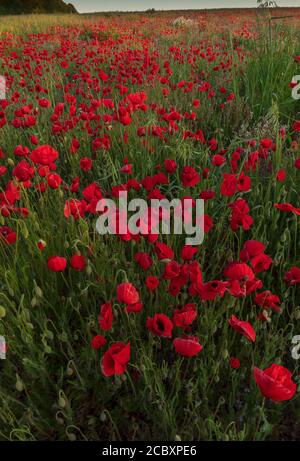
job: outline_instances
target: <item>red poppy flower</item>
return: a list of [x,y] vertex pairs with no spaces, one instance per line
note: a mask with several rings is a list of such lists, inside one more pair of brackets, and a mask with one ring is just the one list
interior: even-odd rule
[[28,181],[30,180],[34,177],[35,171],[34,167],[27,162],[26,160],[23,160],[17,164],[12,173],[15,178],[22,182]]
[[267,255],[263,253],[260,253],[262,254],[256,256],[251,259],[251,264],[255,273],[259,273],[263,271],[268,270],[272,263],[273,263],[273,259]]
[[297,385],[293,382],[292,378],[292,374],[289,370],[284,367],[280,365],[273,364],[268,369],[262,370],[256,367],[254,369],[254,378],[263,396],[274,401],[278,402],[290,400],[294,397],[297,389]]
[[164,162],[165,168],[167,172],[167,173],[172,174],[176,172],[177,166],[176,162],[175,161],[170,159],[166,159]]
[[140,298],[139,294],[134,286],[130,283],[122,283],[124,284],[120,284],[117,288],[117,301],[123,303],[131,305],[139,302]]
[[276,179],[279,182],[284,182],[286,179],[287,173],[286,175],[286,171],[285,169],[281,169],[277,172]]
[[292,205],[289,203],[284,203],[280,204],[274,204],[275,207],[279,210],[283,212],[291,212],[295,214],[300,216],[300,208],[297,208]]
[[237,180],[236,175],[230,174],[225,174],[227,173],[223,174],[223,182],[221,186],[221,194],[224,196],[228,197],[232,196],[236,193],[238,185],[238,181]]
[[193,323],[197,316],[197,312],[196,305],[194,304],[187,304],[180,309],[176,309],[174,312],[173,317],[173,322],[175,326],[181,327],[185,328]]
[[67,262],[66,258],[58,256],[53,256],[48,259],[48,263],[47,264],[49,269],[53,272],[62,272],[66,269],[67,263]]
[[285,275],[284,279],[289,285],[293,286],[297,284],[300,284],[300,268],[293,266]]
[[226,268],[224,271],[224,276],[232,280],[245,281],[245,282],[249,280],[250,281],[254,280],[254,274],[252,270],[247,264],[243,263],[230,263]]
[[77,271],[82,271],[85,269],[86,265],[86,260],[84,256],[80,255],[73,255],[70,261],[70,267]]
[[261,147],[265,149],[270,149],[272,147],[273,143],[272,139],[271,139],[265,138],[267,139],[262,139],[260,142]]
[[198,289],[199,294],[201,299],[204,301],[211,301],[215,300],[218,296],[222,298],[224,296],[229,283],[224,282],[216,280],[215,281],[211,281],[200,285]]
[[197,355],[202,351],[203,347],[200,343],[199,345],[199,340],[197,337],[187,336],[186,335],[179,338],[174,339],[173,344],[177,353],[185,357],[193,357]]
[[164,314],[155,314],[153,318],[148,317],[146,324],[147,328],[155,335],[162,336],[162,337],[171,338],[172,336],[173,324],[171,320]]
[[280,304],[280,300],[278,296],[274,295],[269,291],[268,290],[258,294],[255,298],[255,302],[261,307],[265,309],[272,309],[276,312],[281,312],[281,309],[278,304]]
[[119,343],[112,344],[108,350],[103,356],[101,364],[102,371],[105,377],[110,377],[114,375],[121,375],[125,373],[127,365],[130,359],[130,343],[126,344],[121,342],[117,342]]
[[104,336],[102,335],[98,335],[94,337],[91,342],[91,347],[96,350],[98,350],[103,347],[106,343],[106,340]]
[[45,165],[49,165],[57,160],[58,156],[58,152],[55,149],[48,145],[42,145],[33,150],[30,156],[31,161],[36,164]]
[[174,257],[174,253],[172,249],[167,245],[163,243],[157,242],[155,247],[155,251],[159,259],[162,260],[168,259],[172,260]]
[[229,363],[230,361],[230,367],[233,369],[239,369],[241,364],[240,365],[240,360],[238,358],[232,357],[231,356]]
[[196,254],[198,252],[198,248],[187,245],[185,246],[184,246],[181,252],[181,258],[185,261],[189,261],[193,259],[193,258]]
[[0,226],[0,240],[3,239],[6,243],[10,245],[14,244],[17,240],[17,235],[10,227],[6,226]]
[[148,290],[150,291],[154,291],[158,288],[159,284],[160,283],[158,278],[155,276],[148,276],[146,279],[146,285]]
[[249,240],[244,244],[243,248],[240,253],[240,258],[243,262],[247,262],[248,261],[252,258],[259,255],[264,252],[265,248],[266,248],[265,245],[258,241],[254,240]]
[[179,276],[180,274],[180,265],[175,261],[169,261],[165,266],[165,268],[163,278],[167,280],[170,280],[175,278]]
[[128,313],[138,313],[142,311],[143,307],[143,303],[139,302],[134,304],[128,305],[126,306],[124,310]]
[[229,321],[230,326],[235,330],[244,336],[251,342],[255,342],[256,338],[256,334],[252,326],[249,322],[241,321],[236,317],[233,315]]
[[98,317],[98,321],[99,325],[102,330],[107,331],[111,330],[114,318],[113,313],[112,305],[110,302],[106,302],[108,303],[103,304],[100,309],[100,313]]
[[151,257],[148,253],[136,253],[135,255],[135,259],[142,269],[147,270],[152,267],[153,261]]
[[196,185],[200,182],[200,178],[198,173],[197,172],[193,167],[189,166],[185,166],[182,171],[181,177],[182,185],[185,187],[192,187]]

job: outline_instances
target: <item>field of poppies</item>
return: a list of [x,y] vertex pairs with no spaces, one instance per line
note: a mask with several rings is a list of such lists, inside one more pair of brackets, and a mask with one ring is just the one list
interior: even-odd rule
[[[292,97],[295,76],[300,74],[300,10],[279,10],[293,18],[269,21],[267,11],[209,12],[163,13],[81,16],[34,16],[5,18],[0,24],[0,74],[6,79],[6,93],[0,101],[0,334],[2,339],[0,382],[0,439],[13,441],[62,440],[209,440],[213,441],[300,440],[300,347],[300,219],[300,102]],[[98,201],[116,197],[126,190],[130,199],[203,199],[205,203],[205,242],[196,247],[185,245],[185,235],[139,234],[99,235],[96,230]]]

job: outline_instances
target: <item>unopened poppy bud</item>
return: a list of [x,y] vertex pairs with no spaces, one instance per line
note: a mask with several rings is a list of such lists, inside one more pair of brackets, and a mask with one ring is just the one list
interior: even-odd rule
[[4,318],[6,315],[6,311],[4,307],[2,306],[0,306],[0,319]]
[[56,420],[59,425],[63,425],[64,423],[64,419],[62,417],[61,418],[57,412],[56,416]]
[[222,353],[223,358],[226,359],[229,357],[229,353],[227,349],[224,349]]
[[66,407],[67,403],[66,398],[65,400],[64,394],[61,390],[59,393],[59,397],[58,402],[59,407],[64,408]]
[[16,377],[17,379],[15,387],[18,392],[22,392],[24,390],[24,386],[19,376],[17,374]]
[[219,400],[219,404],[220,406],[225,404],[226,402],[225,398],[222,396],[221,396]]
[[180,436],[181,435],[175,435],[175,441],[177,442],[181,442],[182,440]]
[[35,296],[31,301],[31,305],[32,307],[36,307],[38,303],[37,300],[37,299]]
[[297,307],[296,312],[295,310],[294,316],[296,320],[300,320],[300,307]]
[[76,435],[72,433],[68,433],[67,436],[68,434],[68,439],[71,441],[76,441],[77,439]]
[[41,251],[44,250],[44,249],[47,245],[45,241],[41,239],[40,239],[37,244],[38,247]]
[[67,375],[71,377],[74,373],[74,370],[73,369],[69,364],[66,371]]
[[7,162],[9,166],[14,166],[15,164],[13,159],[9,158],[8,157]]
[[92,273],[92,267],[89,265],[87,265],[86,270],[87,275],[90,276]]
[[103,411],[100,415],[100,420],[101,422],[105,422],[107,418],[105,411]]
[[43,297],[43,293],[40,287],[36,285],[35,288],[35,292],[37,297],[41,298]]

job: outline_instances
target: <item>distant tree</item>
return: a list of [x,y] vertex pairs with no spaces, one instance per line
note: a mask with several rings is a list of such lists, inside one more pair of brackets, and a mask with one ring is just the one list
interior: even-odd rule
[[71,4],[67,4],[60,0],[0,0],[0,14],[14,14],[47,13],[77,13],[75,7]]
[[257,3],[259,8],[263,8],[278,7],[276,1],[272,0],[257,0]]
[[155,8],[149,8],[151,9],[147,9],[146,12],[148,14],[152,14],[156,12]]

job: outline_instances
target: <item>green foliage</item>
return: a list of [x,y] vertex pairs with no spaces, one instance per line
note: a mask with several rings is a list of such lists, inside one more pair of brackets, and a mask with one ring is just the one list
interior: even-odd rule
[[0,0],[0,14],[19,14],[42,13],[77,13],[76,9],[71,3],[67,4],[60,0],[25,0],[27,1],[19,0]]

